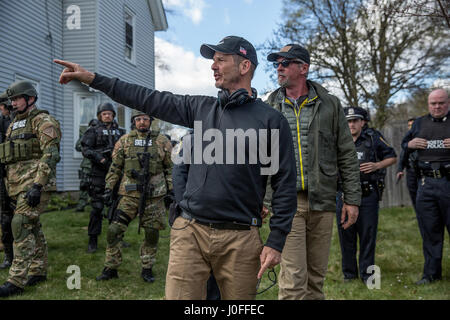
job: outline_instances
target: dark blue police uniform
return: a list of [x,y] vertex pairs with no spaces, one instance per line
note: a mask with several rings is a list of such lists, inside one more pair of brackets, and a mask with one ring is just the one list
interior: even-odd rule
[[[379,205],[384,187],[384,183],[385,169],[368,174],[360,173],[362,192],[362,198],[358,218],[355,224],[344,230],[340,222],[343,203],[342,198],[342,193],[338,190],[337,197],[337,203],[336,214],[342,257],[342,269],[345,279],[354,279],[360,277],[365,282],[372,273],[367,272],[368,267],[375,264],[375,253]],[[355,146],[360,164],[368,162],[378,162],[388,158],[395,158],[396,154],[393,148],[387,144],[381,133],[371,128],[365,127],[355,142]],[[360,115],[364,115],[364,109],[360,108],[344,108],[347,119],[357,118]],[[359,261],[359,272],[356,258],[357,248],[357,241],[358,235],[360,248]]]
[[[423,243],[424,265],[422,279],[416,284],[425,284],[442,278],[442,264],[444,233],[446,228],[450,235],[450,149],[444,147],[443,140],[450,137],[450,111],[445,117],[438,119],[434,118],[429,114],[417,119],[410,130],[402,141],[402,145],[409,153],[417,150],[419,178],[416,205],[417,215],[423,229]],[[416,137],[426,139],[428,144],[426,149],[409,149],[407,146],[410,141]]]
[[[419,175],[418,177],[417,158],[417,151],[408,153],[402,148],[399,161],[398,166],[397,172],[401,172],[406,168],[406,180],[407,186],[414,209],[416,205],[416,200],[418,185],[418,181]],[[408,154],[408,156],[405,155]]]

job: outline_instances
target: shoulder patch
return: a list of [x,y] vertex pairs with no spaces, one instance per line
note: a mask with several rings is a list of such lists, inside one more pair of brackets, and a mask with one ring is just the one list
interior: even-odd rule
[[44,135],[46,135],[52,139],[56,138],[58,136],[57,132],[53,126],[49,126],[42,131]]
[[380,137],[379,137],[381,141],[389,147],[391,147],[383,138],[381,135]]

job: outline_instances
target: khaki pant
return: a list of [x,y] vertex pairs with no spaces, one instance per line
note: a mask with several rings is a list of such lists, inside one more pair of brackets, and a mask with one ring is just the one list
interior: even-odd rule
[[278,299],[283,300],[325,299],[322,289],[327,269],[329,252],[331,243],[332,232],[334,216],[335,212],[328,212],[310,211],[307,195],[303,192],[298,193],[297,211],[293,220],[291,231],[288,236],[283,250],[279,280],[279,292]]
[[258,228],[252,226],[250,230],[218,230],[178,217],[175,221],[171,233],[170,254],[166,282],[166,299],[193,300],[206,299],[207,281],[212,270],[220,290],[222,300],[245,300],[254,299],[256,292],[257,276],[260,266],[259,256],[263,247]]

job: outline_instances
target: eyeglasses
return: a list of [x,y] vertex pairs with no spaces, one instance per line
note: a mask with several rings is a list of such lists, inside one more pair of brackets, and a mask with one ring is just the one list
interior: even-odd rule
[[150,121],[150,118],[148,117],[135,117],[135,121],[137,122],[144,121]]
[[286,60],[286,59],[279,62],[273,62],[273,66],[276,70],[278,68],[280,64],[285,68],[289,66],[292,63],[302,64],[304,63],[303,61],[295,60]]

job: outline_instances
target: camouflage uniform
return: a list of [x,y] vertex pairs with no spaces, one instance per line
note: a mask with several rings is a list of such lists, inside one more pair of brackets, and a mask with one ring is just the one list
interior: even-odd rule
[[[84,209],[89,203],[89,193],[88,193],[90,182],[91,165],[91,161],[84,156],[80,164],[80,168],[78,172],[79,177],[80,181],[80,192],[79,199],[76,210],[79,211],[84,211]],[[83,135],[88,128],[80,128],[78,142],[77,140],[75,148],[77,152],[82,152],[81,142]]]
[[[6,176],[5,180],[8,193],[16,204],[12,222],[14,259],[9,272],[9,277],[7,281],[18,287],[23,288],[27,282],[27,276],[46,276],[47,270],[47,244],[38,219],[46,207],[52,191],[56,191],[56,164],[60,161],[59,148],[61,134],[59,122],[49,115],[47,111],[39,110],[34,107],[23,113],[17,114],[7,130],[5,143],[0,144],[0,161],[6,165]],[[35,208],[28,205],[26,193],[36,185],[42,186],[40,198],[40,202]]]
[[[147,134],[134,129],[128,134],[122,136],[115,146],[112,157],[113,161],[106,178],[106,189],[112,189],[121,180],[118,194],[121,198],[113,220],[108,229],[105,267],[111,269],[117,269],[122,261],[120,242],[129,224],[138,214],[139,201],[141,194],[136,188],[140,187],[134,177],[133,170],[142,171],[136,154],[144,151]],[[165,214],[164,197],[172,188],[172,170],[171,153],[172,145],[168,139],[157,131],[151,130],[147,150],[151,156],[149,164],[150,182],[152,193],[147,198],[145,210],[142,220],[142,226],[145,232],[145,238],[140,249],[140,256],[143,269],[151,269],[155,261],[159,231],[165,229]]]
[[[7,193],[5,183],[4,185],[5,171],[4,164],[0,164],[0,213],[1,235],[1,242],[4,247],[4,261],[0,265],[0,269],[5,269],[10,267],[13,259],[13,238],[11,226],[11,222],[13,217],[14,207],[13,203]],[[9,115],[0,115],[0,143],[5,142],[7,129],[12,121],[13,116]],[[0,105],[4,105],[11,112],[12,106],[10,106],[6,92],[5,92],[0,95]]]

